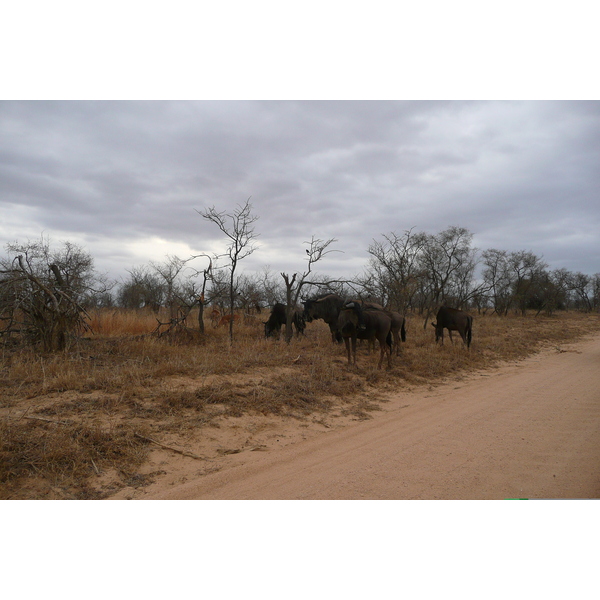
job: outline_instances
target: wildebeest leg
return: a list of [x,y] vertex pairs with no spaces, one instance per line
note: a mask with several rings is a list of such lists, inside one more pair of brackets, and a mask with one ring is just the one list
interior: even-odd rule
[[380,347],[380,357],[378,365],[378,369],[382,368],[383,359],[386,352],[385,342],[381,343],[383,342],[379,339]]
[[333,343],[336,343],[336,341],[342,341],[337,339],[337,329],[331,324],[329,324],[330,331]]
[[378,369],[381,369],[383,363],[384,355],[387,354],[388,358],[388,367],[391,368],[391,349],[385,340],[383,341],[379,340],[380,348],[380,357],[378,365]]
[[344,337],[344,340],[346,348],[347,354],[348,364],[351,365],[352,363],[351,358],[351,354],[350,337]]
[[386,344],[385,348],[388,355],[388,368],[390,368],[391,370],[392,364],[392,357],[393,337],[390,330],[390,332],[386,337]]
[[400,334],[398,330],[397,329],[393,331],[393,342],[396,347],[396,356],[400,356]]

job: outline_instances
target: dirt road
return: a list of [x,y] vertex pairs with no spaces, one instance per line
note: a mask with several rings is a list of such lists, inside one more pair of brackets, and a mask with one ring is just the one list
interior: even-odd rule
[[268,452],[244,453],[223,469],[170,488],[151,492],[145,498],[164,499],[493,499],[516,498],[600,498],[600,337],[596,336],[579,343],[547,350],[522,362],[483,372],[430,389],[395,394],[380,412],[371,420],[317,435],[310,439]]

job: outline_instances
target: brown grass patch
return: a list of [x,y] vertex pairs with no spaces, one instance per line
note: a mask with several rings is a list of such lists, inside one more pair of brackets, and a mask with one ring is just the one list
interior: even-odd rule
[[[117,479],[126,480],[134,476],[136,470],[143,462],[147,453],[144,443],[125,427],[114,427],[107,430],[99,426],[58,422],[25,421],[3,421],[0,427],[2,442],[0,446],[0,499],[22,497],[20,486],[24,480],[33,478],[38,480],[38,488],[32,497],[51,497],[81,499],[97,499],[105,497],[109,490],[101,491],[89,484],[92,477],[110,469],[117,472]],[[110,488],[115,489],[115,483]]]

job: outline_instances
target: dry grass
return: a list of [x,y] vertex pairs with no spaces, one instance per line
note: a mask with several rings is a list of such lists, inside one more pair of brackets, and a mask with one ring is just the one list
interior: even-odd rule
[[136,474],[149,452],[148,443],[134,434],[138,433],[157,439],[164,435],[188,435],[203,428],[222,426],[225,418],[252,414],[306,419],[308,415],[327,414],[334,410],[362,419],[378,408],[382,392],[423,384],[431,384],[470,371],[520,359],[548,344],[559,346],[600,328],[600,316],[572,313],[549,317],[519,317],[475,316],[472,348],[466,351],[457,335],[453,346],[447,338],[444,347],[435,344],[433,329],[416,315],[408,319],[408,340],[391,370],[376,370],[378,353],[367,355],[365,346],[360,351],[358,368],[347,367],[344,347],[331,344],[328,328],[320,321],[307,325],[307,335],[290,343],[264,339],[260,319],[238,325],[234,346],[230,345],[226,329],[215,329],[208,323],[204,337],[192,330],[161,338],[150,335],[157,325],[155,315],[114,310],[96,312],[92,318],[93,334],[68,353],[42,356],[28,349],[4,350],[0,357],[0,498],[103,498],[122,485],[145,485],[152,477]]

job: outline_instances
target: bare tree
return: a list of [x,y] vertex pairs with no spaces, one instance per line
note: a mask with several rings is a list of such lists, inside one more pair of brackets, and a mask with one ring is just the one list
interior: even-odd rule
[[[185,332],[188,328],[187,321],[189,315],[195,306],[199,305],[198,323],[200,333],[204,333],[203,311],[206,302],[205,297],[206,286],[211,277],[212,267],[212,261],[208,255],[203,254],[192,256],[185,260],[169,256],[167,262],[159,265],[150,263],[163,280],[166,291],[166,299],[169,310],[169,323],[160,323],[156,330],[160,336],[172,333],[176,330]],[[201,257],[206,257],[209,261],[208,268],[200,271],[192,267],[189,262]],[[200,288],[196,280],[202,272],[203,278]],[[161,330],[164,325],[168,327]]]
[[265,266],[260,277],[260,284],[263,291],[266,306],[272,306],[277,302],[283,302],[285,299],[286,293],[282,283],[278,276],[270,270],[270,266]]
[[229,312],[230,316],[229,329],[230,342],[233,342],[234,310],[237,289],[236,271],[239,261],[253,253],[257,248],[255,241],[258,235],[254,230],[254,224],[259,218],[252,214],[252,206],[249,198],[244,205],[238,205],[230,214],[225,211],[218,212],[214,206],[203,211],[196,211],[204,218],[216,225],[228,240],[228,245],[224,256],[228,259],[229,279]]
[[150,261],[150,267],[156,274],[161,281],[165,291],[165,302],[169,312],[169,318],[172,320],[177,318],[178,308],[179,303],[178,299],[182,296],[178,278],[187,261],[173,255],[167,255],[165,262],[161,263]]
[[543,310],[550,315],[557,309],[566,308],[568,295],[571,289],[571,273],[565,268],[542,272],[539,288],[541,293],[540,302],[537,315]]
[[423,252],[421,256],[421,265],[424,272],[427,276],[427,290],[429,311],[438,305],[449,303],[458,308],[467,301],[470,292],[469,285],[472,281],[474,271],[476,264],[475,255],[476,251],[471,247],[472,235],[467,229],[453,226],[435,235],[428,236],[427,242],[423,246]]
[[[206,254],[199,254],[191,257],[190,260],[194,260],[203,257],[207,258],[209,262],[208,267],[202,270],[203,279],[201,288],[197,291],[193,287],[193,293],[189,293],[190,297],[194,296],[197,300],[199,307],[198,322],[200,334],[205,334],[204,320],[203,317],[204,308],[207,304],[206,297],[206,290],[207,282],[212,279],[213,271],[213,265],[211,257]],[[200,271],[195,269],[193,276],[196,277],[200,275]]]
[[370,289],[370,293],[379,297],[384,305],[390,305],[404,313],[412,306],[413,299],[418,289],[418,282],[422,274],[419,263],[419,259],[427,240],[426,234],[422,233],[413,234],[413,229],[406,231],[400,236],[393,232],[383,236],[384,241],[375,241],[368,247],[368,252],[371,256],[369,261],[370,273],[368,277],[369,283],[365,280],[364,287]]
[[[594,305],[594,277],[578,272],[576,273],[570,273],[569,284],[569,288],[574,294],[578,304],[587,312],[592,310]],[[598,280],[598,273],[595,277],[596,283]]]
[[482,253],[484,267],[483,274],[483,278],[489,289],[494,307],[494,313],[507,315],[509,309],[512,295],[513,278],[509,268],[507,251],[493,249],[489,249]]
[[592,279],[590,283],[591,289],[592,305],[592,309],[600,310],[600,273],[596,273],[596,274],[592,276]]
[[161,279],[157,274],[152,272],[148,266],[136,266],[128,270],[129,278],[121,284],[118,294],[118,301],[119,305],[125,308],[131,308],[135,309],[144,308],[150,308],[156,313],[164,303],[165,297],[165,287]]
[[529,251],[517,251],[509,254],[508,259],[508,265],[514,279],[513,284],[513,293],[512,297],[513,301],[524,316],[531,296],[531,293],[542,279],[543,274],[548,265],[539,257]]
[[76,333],[88,328],[87,314],[81,303],[87,293],[103,293],[102,282],[96,277],[91,256],[74,244],[65,241],[60,251],[52,251],[49,240],[43,238],[38,242],[8,244],[9,258],[0,260],[0,336],[6,339],[17,337],[39,343],[45,351],[63,350]]
[[280,273],[285,283],[286,303],[286,329],[285,336],[286,342],[290,342],[292,338],[292,325],[293,311],[297,304],[303,287],[307,285],[324,285],[323,281],[316,281],[309,277],[313,274],[313,266],[325,256],[330,253],[338,250],[329,249],[329,246],[338,240],[332,238],[325,241],[317,239],[313,235],[310,241],[303,242],[309,246],[306,250],[307,269],[302,273],[294,273],[291,278],[287,273]]

